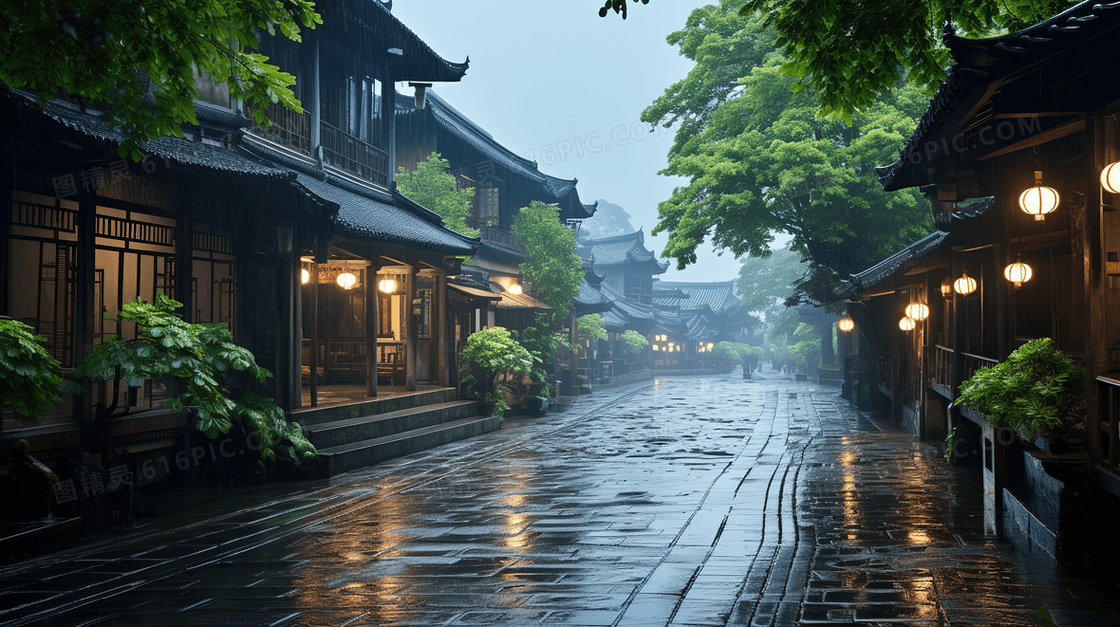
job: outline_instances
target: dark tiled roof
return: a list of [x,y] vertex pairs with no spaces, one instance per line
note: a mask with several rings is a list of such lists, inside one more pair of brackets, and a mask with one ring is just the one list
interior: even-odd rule
[[581,284],[579,293],[574,299],[576,312],[581,315],[592,313],[600,313],[611,309],[611,301],[603,295],[600,289],[592,286],[585,278]]
[[644,232],[640,230],[632,233],[616,236],[594,239],[583,240],[577,243],[577,252],[582,258],[592,260],[594,266],[598,267],[614,265],[635,264],[648,267],[652,274],[661,274],[668,270],[668,261],[659,261],[654,253],[644,246]]
[[396,81],[450,82],[461,80],[469,67],[469,59],[462,63],[451,62],[441,57],[425,42],[393,15],[382,0],[338,0],[319,4],[325,22],[316,30],[324,32],[320,45],[335,47],[335,54],[365,59],[372,67],[385,67]]
[[[182,164],[202,167],[238,175],[285,180],[294,180],[294,172],[260,163],[231,149],[209,145],[169,136],[161,136],[144,144],[143,149],[150,154]],[[57,99],[48,103],[45,109],[39,106],[34,96],[25,92],[4,88],[5,93],[19,104],[42,115],[55,123],[89,137],[119,145],[127,139],[124,133],[116,129],[91,110],[83,111],[77,105]]]
[[946,70],[947,78],[940,86],[896,162],[876,168],[879,181],[886,191],[892,191],[925,184],[923,174],[928,166],[930,145],[936,154],[936,140],[951,131],[948,125],[960,122],[957,118],[962,111],[972,108],[986,96],[982,93],[987,86],[1030,65],[1045,60],[1075,42],[1088,41],[1120,26],[1120,2],[1102,3],[1096,0],[1087,0],[1047,20],[1017,32],[993,38],[974,40],[960,38],[948,29],[943,40],[957,63]]
[[676,282],[656,281],[652,289],[656,290],[682,291],[688,297],[682,301],[676,297],[655,296],[654,303],[660,305],[678,305],[682,312],[697,310],[707,308],[718,314],[723,314],[741,308],[741,302],[735,291],[735,280],[722,282]]
[[629,319],[621,312],[612,308],[600,314],[604,322],[605,328],[612,329],[623,330],[629,326]]
[[300,172],[298,182],[314,194],[338,205],[339,209],[336,222],[342,235],[366,240],[393,243],[420,248],[447,255],[472,255],[477,247],[477,239],[462,235],[424,219],[414,213],[394,204],[361,195]]
[[606,284],[601,285],[602,294],[612,303],[613,307],[629,319],[636,320],[647,320],[652,321],[656,319],[655,312],[652,307],[627,300],[623,295]]
[[936,231],[899,252],[860,273],[851,275],[848,280],[843,280],[834,291],[839,297],[844,298],[854,295],[866,288],[870,287],[892,275],[906,262],[923,258],[937,249],[947,237],[948,233]]
[[719,330],[711,326],[711,322],[702,314],[698,313],[685,318],[685,324],[687,328],[687,338],[691,340],[700,341],[706,341],[714,338],[719,335]]

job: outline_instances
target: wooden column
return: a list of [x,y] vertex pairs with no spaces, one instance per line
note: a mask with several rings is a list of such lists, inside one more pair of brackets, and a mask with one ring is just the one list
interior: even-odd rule
[[[94,288],[95,282],[96,190],[83,190],[79,197],[76,255],[75,264],[76,268],[73,323],[74,363],[78,363],[92,350],[95,308]],[[88,437],[91,419],[90,410],[92,403],[91,382],[87,379],[83,379],[82,384],[83,393],[74,395],[75,401],[74,413],[81,425],[82,440]],[[91,442],[82,442],[82,450],[90,450]],[[93,451],[98,452],[95,445]]]
[[321,107],[320,84],[321,80],[320,63],[320,47],[321,29],[315,29],[307,33],[313,40],[312,53],[312,75],[310,85],[311,90],[309,108],[311,116],[310,141],[310,147],[312,155],[316,160],[320,168],[323,166],[321,155]]
[[382,93],[381,120],[382,148],[387,154],[387,179],[386,186],[390,189],[394,188],[396,166],[395,159],[396,140],[395,131],[395,85],[393,76],[386,70],[381,77],[381,89]]
[[367,397],[376,397],[378,393],[377,368],[378,364],[377,357],[378,311],[377,273],[378,265],[376,259],[365,269],[365,307],[366,359]]
[[310,307],[309,318],[311,351],[309,368],[310,372],[310,407],[317,407],[319,357],[318,309],[319,305],[319,275],[318,264],[313,262],[310,269],[310,279],[308,284],[310,291]]
[[[1103,211],[1100,200],[1099,176],[1108,156],[1106,152],[1108,147],[1106,129],[1110,121],[1092,117],[1087,126],[1084,162],[1086,187],[1084,207],[1069,210],[1083,214],[1078,230],[1074,228],[1074,222],[1071,218],[1071,239],[1079,234],[1081,239],[1074,244],[1074,251],[1080,246],[1081,252],[1085,305],[1085,349],[1087,436],[1090,454],[1096,463],[1100,447],[1099,387],[1095,377],[1108,373],[1105,347],[1108,339],[1105,283]],[[1111,433],[1109,449],[1117,446],[1117,434]]]
[[449,356],[449,351],[453,350],[454,341],[448,330],[454,328],[447,316],[448,309],[447,304],[448,293],[447,289],[447,276],[443,271],[435,276],[434,303],[435,310],[432,319],[432,337],[436,345],[435,349],[436,357],[436,383],[441,386],[450,387]]
[[413,392],[416,388],[416,374],[417,332],[413,310],[413,304],[416,266],[409,266],[405,278],[405,293],[403,299],[403,324],[405,332],[406,390]]
[[184,305],[181,310],[183,320],[189,322],[196,322],[195,305],[193,298],[193,208],[188,194],[185,190],[179,197],[178,223],[176,231],[175,252],[175,260],[176,270],[174,280],[174,298]]

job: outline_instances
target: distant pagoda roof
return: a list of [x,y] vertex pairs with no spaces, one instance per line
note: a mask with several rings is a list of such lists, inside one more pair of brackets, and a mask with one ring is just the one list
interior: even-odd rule
[[667,271],[669,262],[658,260],[655,254],[644,246],[644,232],[640,229],[633,233],[601,238],[589,238],[577,242],[577,253],[582,258],[591,260],[595,267],[618,265],[636,265],[648,269],[651,274],[661,274]]

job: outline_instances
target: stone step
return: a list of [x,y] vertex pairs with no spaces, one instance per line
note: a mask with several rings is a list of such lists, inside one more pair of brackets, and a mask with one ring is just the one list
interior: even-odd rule
[[341,445],[319,450],[320,466],[327,476],[332,476],[417,452],[433,448],[455,441],[497,430],[501,425],[501,419],[495,416],[474,416],[396,434]]
[[304,428],[309,440],[320,450],[424,428],[476,415],[478,406],[477,401],[450,401],[395,411],[310,425]]
[[370,399],[326,407],[304,408],[290,412],[289,419],[298,422],[304,426],[314,425],[398,411],[421,406],[449,402],[455,400],[457,395],[455,388],[439,388],[431,390]]

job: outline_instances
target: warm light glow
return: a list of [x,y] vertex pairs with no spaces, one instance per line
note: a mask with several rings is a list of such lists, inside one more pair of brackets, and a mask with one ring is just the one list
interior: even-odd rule
[[940,288],[942,296],[947,299],[952,295],[952,282],[951,278],[946,277],[941,283]]
[[1005,268],[1004,273],[1005,278],[1013,283],[1016,288],[1021,287],[1022,283],[1029,281],[1033,274],[1030,266],[1018,260],[1016,263],[1011,264]]
[[507,292],[515,296],[522,295],[523,291],[522,287],[516,283],[512,283],[507,287]]
[[838,323],[838,328],[843,332],[851,332],[854,328],[854,321],[850,318],[846,317],[841,319]]
[[1120,194],[1120,160],[1107,166],[1102,170],[1101,177],[1101,185],[1107,191],[1112,194]]
[[659,351],[660,349],[659,345],[657,344],[653,344],[652,349],[654,351]]
[[920,321],[926,319],[929,314],[928,306],[922,303],[912,303],[906,307],[905,312],[906,316],[916,321]]
[[707,348],[709,351],[713,349],[714,347],[714,343],[710,342],[707,344]]
[[1053,212],[1057,207],[1060,201],[1059,193],[1052,188],[1039,185],[1026,190],[1019,196],[1019,205],[1022,211],[1033,216],[1036,221],[1045,220],[1045,214]]
[[962,277],[956,280],[953,285],[953,288],[956,293],[967,296],[975,291],[977,287],[977,282],[972,278],[967,276],[967,273],[962,273]]
[[913,330],[916,326],[916,321],[909,317],[903,317],[899,323],[899,328],[904,331],[909,331]]
[[353,289],[357,283],[357,279],[356,275],[347,271],[339,274],[336,278],[336,283],[345,290]]
[[387,278],[381,280],[378,285],[378,289],[383,293],[390,294],[396,292],[397,288],[397,282],[393,279]]
[[301,270],[301,284],[308,284],[310,281],[310,272],[305,268]]

